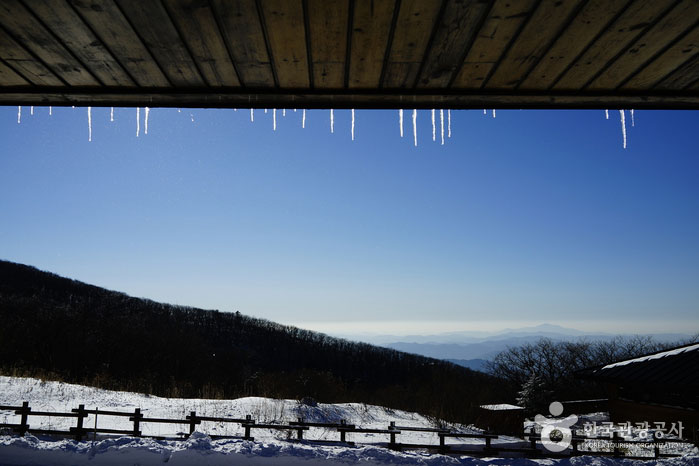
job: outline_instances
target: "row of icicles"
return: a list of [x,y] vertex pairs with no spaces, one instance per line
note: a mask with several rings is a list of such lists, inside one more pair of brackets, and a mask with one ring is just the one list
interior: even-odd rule
[[[441,145],[445,145],[445,114],[444,109],[439,109],[440,135]],[[627,146],[627,139],[625,110],[619,110],[620,114],[623,145],[624,150]],[[417,125],[417,109],[412,109],[412,125],[414,146],[418,146]],[[87,106],[88,130],[88,141],[92,141],[92,107]],[[400,138],[404,137],[404,109],[398,109]],[[432,108],[431,112],[432,134],[432,141],[436,141],[436,110]],[[139,137],[141,125],[140,107],[136,107],[136,137]],[[355,140],[355,109],[351,109],[351,139]],[[145,112],[144,121],[144,133],[148,135],[148,124],[150,109],[149,107],[144,107]],[[451,109],[446,111],[447,117],[447,138],[451,138]],[[334,109],[330,109],[330,132],[334,134]],[[276,131],[277,123],[277,108],[272,109],[273,121],[273,130]],[[302,128],[305,128],[306,118],[306,109],[302,109]],[[22,106],[18,106],[17,124],[21,123]],[[635,126],[634,115],[634,110],[631,108],[630,113],[632,126]],[[114,122],[114,107],[110,107],[110,121]],[[250,108],[250,120],[254,123],[254,108]],[[492,108],[492,117],[496,119],[496,110]],[[605,118],[609,120],[609,110],[605,110]],[[34,106],[30,106],[30,114],[34,115]],[[286,109],[282,109],[282,116],[286,117]],[[49,110],[49,115],[52,115],[52,108],[50,105]],[[487,115],[487,110],[484,108],[483,113]],[[268,109],[264,109],[264,113],[268,113]],[[182,112],[179,108],[177,112]],[[195,121],[192,115],[192,121]]]

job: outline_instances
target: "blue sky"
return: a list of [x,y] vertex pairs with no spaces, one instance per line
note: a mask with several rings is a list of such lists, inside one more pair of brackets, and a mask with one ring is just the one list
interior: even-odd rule
[[546,322],[597,331],[699,331],[699,311],[699,111],[635,111],[635,128],[627,111],[628,148],[623,150],[619,111],[585,111],[536,111],[498,110],[496,119],[479,111],[452,111],[452,136],[441,146],[437,112],[437,142],[432,142],[430,111],[418,112],[418,147],[413,147],[410,111],[405,113],[405,138],[399,136],[398,111],[356,110],[355,142],[350,139],[350,110],[335,110],[335,132],[331,135],[328,110],[307,111],[306,129],[301,129],[301,112],[277,110],[277,130],[273,132],[272,111],[257,110],[251,124],[249,110],[151,109],[147,136],[141,108],[140,137],[136,137],[136,109],[115,109],[115,122],[109,122],[109,108],[92,108],[92,142],[88,142],[87,109],[35,107],[22,107],[22,123],[17,125],[17,107],[1,107],[0,112],[0,258],[31,265],[86,282],[159,301],[232,311],[331,332],[431,333],[440,331],[493,329]]

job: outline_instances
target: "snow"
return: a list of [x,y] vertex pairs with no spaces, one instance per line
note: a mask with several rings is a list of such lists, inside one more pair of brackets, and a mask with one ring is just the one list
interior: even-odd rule
[[91,106],[88,106],[87,110],[88,124],[88,142],[91,142],[92,138],[92,121]]
[[139,137],[140,131],[140,107],[137,107],[136,110],[137,128],[136,133],[136,137]]
[[110,110],[110,122],[113,122],[114,120],[114,107],[111,107]]
[[634,363],[658,359],[666,357],[699,350],[699,343],[692,345],[651,355],[644,356],[632,359],[610,364],[603,367],[599,370],[609,369]]
[[[348,433],[348,440],[359,442],[357,446],[335,443],[317,444],[311,440],[338,440],[339,434],[333,429],[312,428],[303,436],[312,441],[288,442],[286,432],[263,429],[253,429],[254,441],[235,439],[213,440],[210,435],[237,435],[241,429],[239,425],[203,422],[188,439],[157,440],[145,438],[100,436],[95,440],[79,442],[63,438],[27,435],[23,437],[0,434],[0,465],[160,465],[164,463],[175,465],[310,465],[321,464],[331,466],[358,464],[365,465],[391,465],[558,466],[610,466],[639,464],[631,460],[589,456],[566,458],[497,458],[431,454],[425,451],[396,452],[383,447],[388,439],[386,434],[368,434]],[[28,378],[0,377],[0,404],[16,406],[27,399],[33,410],[65,412],[82,403],[88,407],[128,412],[139,406],[146,417],[184,418],[192,409],[199,415],[238,417],[250,414],[259,422],[288,422],[302,415],[307,421],[334,422],[344,419],[349,423],[366,428],[386,428],[392,420],[398,425],[434,427],[432,420],[418,414],[358,403],[305,405],[295,400],[279,400],[251,397],[234,400],[216,400],[164,398],[135,393],[110,391],[81,386]],[[664,466],[699,465],[696,448],[693,456],[650,460],[641,464]],[[75,419],[32,417],[29,421],[33,428],[67,428]],[[398,442],[426,443],[437,444],[436,434],[405,431],[398,436]],[[140,426],[146,435],[176,435],[179,427],[143,422]],[[121,422],[132,425],[127,419],[100,415],[99,427],[124,428]],[[479,448],[483,441],[477,439],[449,440],[462,448],[469,445]],[[17,422],[18,417],[11,412],[0,411],[0,423]],[[510,445],[519,440],[502,436],[492,442]],[[452,429],[468,433],[474,430],[455,424]],[[85,419],[85,426],[94,425],[94,415]]]
[[625,118],[625,113],[623,109],[619,110],[620,114],[622,132],[623,142],[623,148],[626,149],[627,145],[626,127]]
[[148,130],[149,118],[150,109],[149,107],[145,107],[144,126],[144,134],[148,134]]
[[334,110],[332,109],[330,109],[330,132],[333,133],[334,133]]
[[413,128],[414,142],[414,146],[417,147],[417,110],[413,108],[412,118]]
[[305,128],[306,116],[306,109],[303,109],[302,116],[302,129]]
[[402,138],[404,137],[403,120],[403,109],[399,109],[399,119],[400,137]]
[[20,124],[21,122],[21,115],[22,107],[20,106],[18,106],[18,110],[17,123]]
[[449,108],[447,112],[448,118],[448,138],[451,138],[451,111]]
[[354,141],[355,123],[355,110],[353,109],[351,109],[351,140]]
[[432,140],[435,141],[436,141],[436,133],[435,114],[435,109],[432,109],[431,112],[432,133]]
[[440,109],[440,123],[441,141],[441,145],[444,145],[445,141],[444,132],[444,110],[442,109]]
[[484,409],[491,410],[523,410],[524,408],[516,405],[508,404],[490,404],[488,405],[481,405],[480,407]]

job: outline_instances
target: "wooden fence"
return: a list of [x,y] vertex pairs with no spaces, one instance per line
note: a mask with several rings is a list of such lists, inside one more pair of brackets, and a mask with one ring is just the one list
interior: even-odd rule
[[[195,432],[197,426],[204,422],[231,423],[240,425],[245,433],[241,436],[211,435],[213,439],[229,438],[234,439],[255,440],[251,433],[255,429],[265,429],[282,430],[289,432],[289,440],[304,441],[304,432],[312,428],[334,429],[339,435],[338,440],[311,440],[312,443],[337,443],[354,446],[356,442],[348,441],[347,434],[387,434],[387,447],[395,450],[426,449],[441,453],[496,456],[503,453],[516,453],[528,456],[554,457],[559,456],[592,455],[608,455],[627,458],[650,459],[649,455],[643,457],[628,455],[619,446],[620,442],[629,443],[639,442],[649,443],[644,440],[635,441],[619,438],[616,431],[613,437],[596,437],[572,435],[572,447],[564,454],[557,454],[538,447],[537,442],[541,445],[541,436],[533,430],[523,433],[522,442],[528,445],[514,447],[495,444],[491,441],[501,436],[493,433],[472,433],[454,432],[448,429],[428,428],[409,426],[396,426],[394,421],[385,429],[357,427],[342,420],[338,423],[305,422],[302,418],[288,424],[259,423],[249,415],[244,418],[238,418],[199,416],[193,411],[183,419],[151,418],[145,417],[140,408],[136,408],[131,412],[127,412],[93,409],[87,409],[81,404],[69,412],[34,411],[25,400],[21,406],[8,406],[0,405],[0,411],[11,411],[20,416],[20,423],[0,423],[0,429],[9,429],[22,436],[26,433],[69,436],[78,441],[100,434],[122,435],[160,439],[166,439],[166,437],[142,434],[141,424],[150,423],[159,423],[188,426],[188,433],[181,433],[178,438],[186,438]],[[76,425],[67,430],[30,428],[29,417],[51,417],[76,418]],[[396,437],[403,432],[419,432],[436,434],[439,438],[439,444],[399,443]],[[113,416],[127,418],[133,424],[133,429],[111,429],[98,427],[99,416]],[[481,445],[476,445],[474,449],[463,449],[446,443],[447,438],[463,438],[480,439],[485,442]],[[591,440],[608,443],[609,449],[602,451],[579,450],[580,443]],[[680,455],[660,453],[660,442],[688,443],[683,440],[669,439],[655,440],[653,452],[655,458]],[[94,426],[86,426],[84,421],[90,415],[95,415]],[[296,439],[290,438],[295,431]]]

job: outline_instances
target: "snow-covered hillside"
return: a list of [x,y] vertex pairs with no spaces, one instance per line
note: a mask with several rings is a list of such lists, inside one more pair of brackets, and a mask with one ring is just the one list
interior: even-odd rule
[[[304,434],[308,442],[288,442],[288,432],[268,429],[254,429],[254,441],[232,439],[212,440],[211,435],[243,435],[239,424],[203,422],[188,440],[160,440],[126,437],[119,438],[97,437],[95,441],[77,441],[44,437],[0,435],[0,465],[80,465],[181,464],[200,465],[233,464],[270,465],[311,464],[338,465],[357,464],[448,465],[466,464],[565,465],[605,465],[630,464],[631,460],[591,457],[579,457],[567,459],[481,458],[432,454],[425,452],[395,452],[384,447],[388,439],[386,434],[370,434],[348,433],[348,439],[357,442],[358,446],[353,447],[338,443],[318,445],[313,440],[338,440],[338,433],[334,429],[312,428]],[[231,400],[173,399],[131,393],[109,391],[62,383],[0,376],[0,405],[20,406],[23,401],[29,401],[33,411],[69,412],[80,404],[93,408],[127,412],[139,407],[146,417],[183,419],[191,410],[202,416],[239,418],[249,414],[260,423],[287,423],[301,417],[310,422],[338,422],[342,420],[366,428],[386,428],[391,421],[403,426],[434,427],[436,422],[418,414],[355,403],[307,405],[294,400],[277,400],[253,397]],[[74,418],[40,417],[31,416],[31,428],[57,429],[66,430],[76,422]],[[175,437],[187,427],[165,424],[144,423],[141,428],[144,435]],[[439,444],[436,434],[404,431],[398,441],[406,443]],[[687,456],[650,461],[649,464],[672,465],[699,464],[696,449]],[[99,416],[99,427],[130,429],[133,424],[126,418]],[[0,423],[17,423],[20,417],[8,411],[0,411]],[[454,444],[482,444],[480,439],[454,439]],[[493,443],[518,444],[515,438],[498,438]],[[457,425],[451,429],[467,432],[473,429]],[[85,426],[92,426],[95,418],[91,415],[85,421]]]

